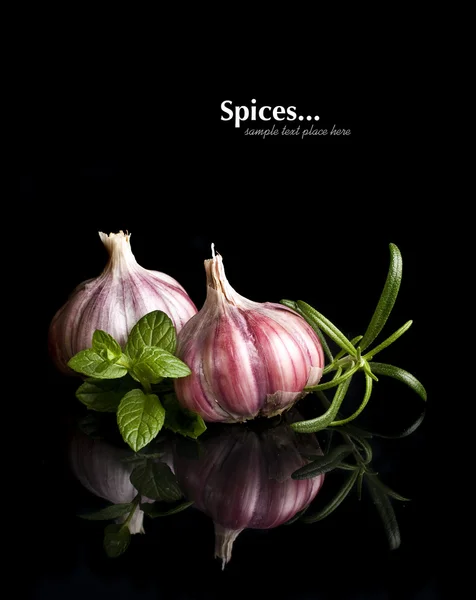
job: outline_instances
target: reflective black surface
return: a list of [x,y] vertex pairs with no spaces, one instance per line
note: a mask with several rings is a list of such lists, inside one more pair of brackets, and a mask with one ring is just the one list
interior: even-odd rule
[[[36,597],[79,597],[85,588],[97,595],[117,593],[118,597],[219,598],[224,586],[230,586],[230,594],[245,595],[252,584],[254,590],[271,590],[281,598],[301,598],[354,597],[385,598],[390,589],[395,597],[438,597],[441,573],[437,572],[441,527],[435,528],[435,514],[438,504],[438,480],[432,480],[436,471],[425,466],[430,458],[426,444],[429,422],[424,420],[421,426],[408,437],[396,441],[373,437],[370,441],[373,452],[372,466],[382,481],[411,501],[407,502],[392,501],[401,537],[401,546],[394,551],[389,549],[384,526],[366,490],[359,502],[355,488],[340,506],[328,518],[313,524],[296,523],[266,530],[245,529],[235,541],[232,559],[222,572],[220,562],[214,558],[214,531],[212,519],[193,507],[171,517],[144,520],[145,535],[134,535],[126,554],[116,559],[106,557],[102,545],[104,522],[81,520],[77,515],[97,510],[107,504],[88,491],[73,477],[66,460],[69,425],[64,421],[65,433],[62,445],[56,440],[41,468],[41,488],[49,491],[38,502],[42,517],[38,539],[49,539],[36,560]],[[214,472],[222,474],[204,479],[205,495],[221,494],[222,503],[228,505],[216,481],[222,481],[228,490],[233,488],[233,478],[241,477],[240,487],[246,487],[246,478],[239,460],[234,462],[235,472],[225,469],[215,456]],[[337,470],[327,473],[312,508],[321,508],[335,494],[348,472]],[[188,469],[194,478],[193,457],[179,457],[179,478],[183,483]],[[212,499],[209,514],[216,504]],[[407,404],[408,417],[413,409]]]
[[[35,534],[31,542],[33,598],[197,598],[256,597],[261,593],[277,598],[443,599],[448,522],[444,509],[448,475],[439,459],[445,446],[440,386],[441,345],[432,314],[438,282],[432,247],[437,235],[413,209],[423,185],[424,168],[408,162],[396,172],[397,153],[390,136],[379,150],[370,134],[356,119],[354,139],[343,147],[269,143],[246,145],[243,138],[228,138],[217,126],[209,131],[214,141],[211,150],[192,136],[176,138],[172,124],[166,127],[169,152],[164,160],[143,133],[137,137],[143,144],[135,154],[120,136],[94,135],[73,148],[70,140],[52,163],[38,149],[23,179],[23,192],[45,233],[36,251],[47,268],[31,274],[36,291],[35,302],[38,314],[33,327],[42,353],[37,365],[44,392],[31,402],[31,435],[36,450],[29,458],[36,496]],[[105,259],[96,231],[131,230],[133,251],[142,266],[163,271],[177,278],[200,308],[205,296],[204,262],[212,241],[223,256],[231,285],[245,296],[258,301],[302,298],[317,307],[350,337],[363,332],[378,299],[388,266],[388,243],[395,242],[403,253],[403,285],[386,332],[390,333],[408,319],[414,319],[413,328],[385,353],[385,360],[413,372],[429,391],[425,419],[413,434],[402,439],[371,438],[374,469],[388,486],[411,500],[407,502],[392,501],[401,534],[401,547],[390,552],[382,524],[367,492],[359,502],[354,490],[333,514],[312,526],[298,523],[267,530],[244,530],[234,543],[233,558],[223,572],[215,557],[212,519],[193,508],[167,518],[145,521],[146,535],[135,535],[125,556],[109,560],[101,547],[104,523],[81,520],[76,514],[101,507],[101,501],[81,486],[71,473],[67,461],[68,434],[80,410],[74,397],[75,383],[55,372],[46,353],[46,331],[51,318],[77,283],[100,273]],[[400,432],[420,416],[424,403],[399,382],[383,381],[376,386],[371,402],[358,423],[362,428],[391,436]],[[343,472],[329,472],[317,500],[324,502],[340,486]],[[53,232],[47,227],[47,215],[60,209],[60,226]],[[348,415],[360,397],[357,389],[345,408]],[[302,409],[313,415],[319,408],[306,400]],[[412,172],[417,182],[408,192]]]

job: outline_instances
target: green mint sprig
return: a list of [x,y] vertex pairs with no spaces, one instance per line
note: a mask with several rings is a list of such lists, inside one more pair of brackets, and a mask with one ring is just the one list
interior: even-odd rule
[[[331,375],[330,379],[305,389],[317,393],[337,387],[332,401],[326,412],[314,419],[294,423],[290,426],[298,432],[307,433],[317,432],[330,426],[334,427],[346,425],[358,417],[367,405],[372,393],[374,382],[378,382],[377,375],[391,377],[406,384],[426,402],[427,394],[425,388],[414,376],[403,369],[389,364],[374,362],[373,360],[376,355],[393,343],[411,327],[412,321],[406,323],[386,339],[371,350],[367,350],[379,336],[394,306],[399,290],[402,277],[402,256],[396,244],[390,244],[390,265],[386,281],[378,303],[365,334],[350,340],[322,314],[304,301],[281,300],[281,303],[295,310],[309,323],[319,337],[329,362],[323,370],[323,375]],[[364,397],[358,409],[351,415],[345,418],[335,420],[346,395],[353,377],[360,371],[365,375],[365,390]],[[325,334],[342,349],[334,358],[325,338]]]
[[[170,379],[188,376],[191,372],[188,366],[174,355],[177,345],[175,328],[170,318],[162,311],[157,310],[149,313],[140,319],[131,331],[123,352],[117,341],[105,331],[96,330],[93,335],[91,348],[79,352],[67,363],[70,368],[88,377],[76,392],[76,397],[92,411],[117,413],[117,423],[124,441],[136,452],[151,442],[164,426],[172,431],[195,439],[207,429],[201,416],[181,408],[174,395]],[[167,404],[164,408],[161,399]]]
[[165,411],[157,395],[144,393],[141,389],[133,389],[123,396],[120,402],[117,412],[117,423],[124,440],[134,451],[138,451],[155,438],[164,425],[165,417]]

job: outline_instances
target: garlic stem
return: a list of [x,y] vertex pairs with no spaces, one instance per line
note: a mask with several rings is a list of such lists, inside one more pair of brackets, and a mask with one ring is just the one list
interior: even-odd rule
[[121,230],[118,234],[112,233],[108,235],[100,231],[99,234],[100,238],[109,253],[110,259],[108,267],[113,274],[120,275],[124,269],[124,271],[135,267],[139,267],[131,249],[130,238],[130,234],[126,234]]
[[228,303],[234,306],[236,306],[240,296],[235,291],[229,283],[225,275],[222,258],[220,254],[216,254],[213,245],[212,249],[213,255],[212,259],[204,260],[207,284],[208,287],[221,293]]
[[238,536],[243,530],[243,528],[235,530],[227,528],[215,523],[215,558],[220,558],[222,562],[222,570],[224,570],[226,565],[231,560],[233,546],[234,542]]

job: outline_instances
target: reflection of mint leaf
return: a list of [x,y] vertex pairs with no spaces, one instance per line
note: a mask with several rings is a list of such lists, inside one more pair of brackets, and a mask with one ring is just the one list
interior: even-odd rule
[[122,462],[130,463],[134,463],[143,462],[143,460],[148,458],[155,459],[161,459],[164,455],[164,453],[143,453],[141,450],[140,452],[131,454],[130,456],[127,456],[122,459]]
[[193,440],[187,437],[177,439],[176,450],[178,456],[191,460],[198,460],[203,457],[207,453],[203,446],[200,442],[200,440]]
[[133,503],[126,503],[124,504],[113,504],[93,513],[83,514],[79,515],[81,518],[89,520],[104,520],[115,519],[124,515],[130,513],[133,507]]
[[125,349],[126,354],[131,358],[135,358],[142,348],[149,346],[158,347],[168,351],[173,354],[176,348],[176,332],[173,324],[170,318],[162,311],[157,310],[147,314],[138,321],[131,331]]
[[164,463],[147,460],[135,467],[131,474],[130,479],[132,484],[140,494],[149,498],[166,502],[175,502],[181,499],[183,495],[179,487],[176,479],[170,468]]
[[113,363],[106,359],[95,351],[90,349],[81,351],[71,358],[67,365],[74,370],[85,375],[99,379],[111,379],[123,377],[127,373],[127,369],[123,366]]
[[80,430],[89,437],[93,439],[103,439],[103,433],[98,413],[90,412],[83,417],[79,419],[78,424]]
[[186,364],[166,350],[156,347],[148,346],[150,347],[143,347],[135,356],[132,363],[131,372],[132,376],[142,383],[145,382],[150,384],[157,383],[164,377],[169,377],[174,378],[188,376],[191,372]]
[[103,544],[106,553],[109,557],[114,558],[119,556],[125,552],[130,544],[131,536],[128,526],[115,524],[111,524],[106,527],[104,533],[104,540]]
[[76,390],[76,397],[85,405],[90,409],[101,412],[116,412],[122,397],[129,391],[137,387],[137,383],[127,375],[120,379],[107,380],[90,378]]
[[127,393],[122,399],[119,405],[117,413],[117,419],[118,425],[124,440],[136,452],[151,441],[155,437],[162,427],[164,423],[165,411],[158,398],[155,394],[145,394],[141,389],[134,389]]
[[143,461],[148,458],[159,459],[163,457],[166,451],[166,448],[163,441],[169,437],[166,433],[162,432],[157,435],[152,441],[143,447],[137,452],[128,454],[122,458],[122,462],[136,462]]
[[194,502],[186,501],[168,510],[159,510],[157,503],[149,504],[141,504],[141,508],[145,514],[152,518],[163,517],[169,516],[181,512],[189,507],[194,504]]
[[176,433],[195,439],[201,435],[207,428],[201,416],[181,407],[176,398],[174,393],[163,395],[162,400],[166,413],[164,427]]
[[96,330],[93,335],[92,342],[92,349],[106,360],[113,361],[119,359],[122,354],[121,348],[115,339],[111,335],[104,331],[100,330]]

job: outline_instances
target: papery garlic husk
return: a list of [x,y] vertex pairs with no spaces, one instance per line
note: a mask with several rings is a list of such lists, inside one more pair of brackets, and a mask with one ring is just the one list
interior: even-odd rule
[[69,374],[74,373],[67,366],[68,361],[79,351],[91,347],[93,334],[96,329],[104,330],[114,337],[123,348],[130,332],[139,319],[151,311],[160,310],[164,312],[171,318],[178,332],[197,311],[196,307],[184,289],[175,279],[161,272],[148,270],[140,266],[132,253],[130,243],[130,234],[116,233],[107,234],[100,232],[99,235],[109,254],[109,261],[100,276],[86,281],[77,286],[65,304],[58,311],[51,322],[48,339],[50,354],[56,366],[62,371]]
[[292,473],[309,462],[303,455],[312,454],[323,454],[314,435],[296,434],[286,422],[277,427],[270,427],[263,431],[252,430],[246,425],[218,426],[218,432],[212,437],[200,441],[202,455],[198,458],[188,458],[180,452],[180,441],[174,453],[174,470],[180,486],[189,500],[194,501],[194,506],[212,518],[215,528],[215,556],[222,560],[222,569],[230,559],[234,542],[241,531],[246,528],[259,529],[270,529],[285,523],[300,511],[307,507],[316,496],[324,480],[324,474],[311,479],[295,480],[290,477]]
[[226,422],[237,422],[249,420],[259,415],[274,416],[289,408],[305,394],[304,388],[318,383],[322,375],[324,363],[322,346],[316,334],[304,319],[290,308],[276,303],[258,303],[247,299],[237,293],[227,281],[221,256],[217,255],[205,262],[207,281],[207,296],[203,307],[184,327],[178,336],[177,355],[190,367],[192,375],[175,380],[175,389],[179,402],[186,408],[201,415],[205,421]]
[[[100,439],[94,439],[78,430],[71,438],[69,450],[70,466],[75,476],[85,488],[95,495],[114,504],[131,503],[138,493],[130,481],[130,475],[137,463],[124,461],[125,458],[131,455],[130,451],[118,448]],[[144,512],[137,506],[128,526],[131,534],[144,533],[143,522]],[[128,515],[116,519],[116,523],[123,523]],[[154,501],[142,496],[141,502],[150,503]]]

